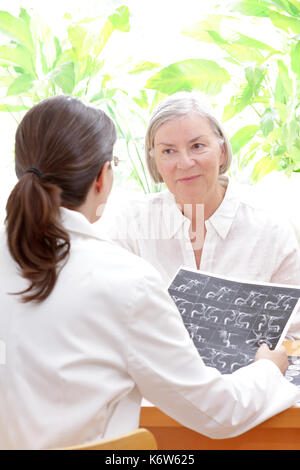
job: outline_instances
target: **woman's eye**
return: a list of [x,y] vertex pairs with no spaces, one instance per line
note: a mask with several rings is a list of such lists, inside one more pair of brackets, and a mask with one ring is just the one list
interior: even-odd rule
[[195,150],[201,150],[204,146],[203,144],[199,143],[195,143],[194,145],[193,143],[192,149]]
[[174,153],[174,149],[165,149],[164,151],[163,149],[163,154],[168,155],[170,155]]

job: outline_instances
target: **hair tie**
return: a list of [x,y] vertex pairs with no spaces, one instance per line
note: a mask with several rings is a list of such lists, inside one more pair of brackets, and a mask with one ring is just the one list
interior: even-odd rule
[[42,173],[37,168],[33,167],[29,168],[24,172],[27,173],[31,172],[35,174],[40,178],[42,178]]

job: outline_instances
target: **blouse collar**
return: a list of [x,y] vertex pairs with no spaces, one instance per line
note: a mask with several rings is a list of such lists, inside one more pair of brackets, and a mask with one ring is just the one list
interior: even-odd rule
[[[236,189],[233,184],[228,178],[223,176],[220,181],[222,185],[226,187],[225,195],[221,203],[211,217],[205,221],[206,228],[212,226],[217,233],[222,239],[226,238],[233,223],[235,216],[240,204],[240,201]],[[162,216],[166,230],[170,238],[173,238],[179,230],[181,230],[183,225],[190,226],[190,221],[187,217],[183,215],[181,211],[177,205],[173,194],[167,190],[164,193],[164,202],[168,204],[168,210],[166,211],[162,208]]]

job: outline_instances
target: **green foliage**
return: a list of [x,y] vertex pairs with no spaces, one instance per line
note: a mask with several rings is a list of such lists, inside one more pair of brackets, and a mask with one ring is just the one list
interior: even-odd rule
[[[128,176],[136,181],[139,188],[146,192],[155,191],[158,187],[151,183],[141,156],[141,144],[136,142],[130,130],[132,116],[144,124],[140,115],[141,103],[129,98],[125,91],[112,85],[113,78],[119,73],[111,68],[104,57],[104,50],[112,36],[116,34],[124,34],[130,32],[130,16],[128,7],[123,5],[106,17],[86,18],[79,22],[73,22],[71,14],[64,14],[65,26],[65,37],[57,38],[43,19],[31,11],[21,8],[19,16],[16,17],[5,11],[0,11],[0,30],[7,42],[0,47],[0,87],[5,97],[1,99],[0,112],[10,112],[16,121],[20,121],[25,111],[37,102],[50,96],[61,94],[66,94],[79,97],[83,100],[105,109],[111,116],[115,122],[126,153],[126,159],[130,166]],[[153,69],[159,65],[145,61],[136,65],[130,72],[134,74]]]
[[230,80],[230,76],[226,70],[213,61],[200,59],[190,59],[183,61],[174,63],[164,68],[149,79],[146,84],[146,88],[155,89],[166,94],[172,94],[178,91],[183,90],[189,91],[196,89],[206,92],[208,94],[216,94],[220,92],[224,84]]
[[[79,22],[74,22],[70,13],[65,15],[65,37],[57,37],[43,20],[32,12],[21,8],[19,16],[15,17],[5,11],[0,11],[0,31],[7,40],[0,48],[0,86],[2,93],[0,112],[10,112],[18,122],[25,111],[35,103],[46,97],[63,93],[72,95],[105,109],[115,121],[120,138],[126,149],[126,158],[130,164],[127,177],[135,181],[144,192],[158,191],[161,186],[151,183],[144,163],[143,148],[143,138],[149,115],[161,99],[180,90],[199,90],[213,98],[215,102],[224,103],[223,119],[230,129],[231,142],[238,168],[251,168],[251,182],[255,182],[273,170],[289,173],[300,171],[300,0],[227,0],[225,14],[222,2],[218,2],[214,12],[194,24],[184,28],[182,34],[216,51],[217,61],[203,58],[199,46],[199,56],[165,65],[145,59],[133,64],[127,60],[126,78],[138,79],[140,84],[146,78],[133,97],[116,80],[122,72],[122,64],[112,69],[105,54],[113,36],[119,35],[120,39],[130,32],[130,11],[124,4],[106,17],[86,18]],[[267,26],[272,33],[264,39],[243,30],[241,19],[254,22],[258,32]]]
[[[288,174],[300,170],[300,14],[300,2],[296,0],[240,0],[227,2],[227,14],[220,14],[220,7],[216,7],[216,12],[186,29],[182,33],[203,43],[213,44],[223,51],[223,63],[232,82],[237,82],[236,77],[244,76],[224,107],[223,120],[228,121],[235,130],[231,138],[232,147],[240,168],[252,165],[251,181],[255,182],[273,170],[284,171]],[[273,27],[273,37],[279,38],[280,46],[275,47],[254,37],[244,35],[239,29],[241,15],[250,17],[255,20],[258,29],[267,25]],[[251,120],[248,125],[241,125],[250,114]],[[232,27],[223,28],[226,23]],[[170,88],[170,94],[174,89]]]

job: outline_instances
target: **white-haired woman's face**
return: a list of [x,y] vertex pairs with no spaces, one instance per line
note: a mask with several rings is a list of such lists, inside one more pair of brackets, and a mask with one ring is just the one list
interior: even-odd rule
[[218,185],[218,178],[220,166],[225,163],[226,156],[222,145],[213,130],[207,118],[196,114],[191,114],[173,120],[167,121],[158,128],[154,138],[154,157],[157,168],[168,188],[174,195],[177,202],[184,203],[201,202],[205,203],[207,198],[213,198]]

